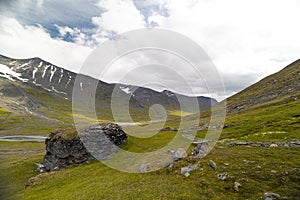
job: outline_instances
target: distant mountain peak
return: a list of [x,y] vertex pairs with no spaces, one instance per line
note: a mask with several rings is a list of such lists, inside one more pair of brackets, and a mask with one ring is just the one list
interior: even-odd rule
[[[109,84],[85,75],[75,73],[52,64],[39,58],[21,59],[14,59],[3,56],[0,55],[0,63],[3,69],[10,72],[9,74],[1,72],[0,76],[4,78],[8,78],[12,80],[18,80],[22,82],[42,89],[52,93],[57,96],[70,100],[72,98],[72,94],[76,78],[79,78],[79,87],[81,91],[85,90],[92,83],[98,82],[96,98],[104,98],[111,97],[113,90],[116,89],[125,95],[131,95],[132,102],[139,104],[137,107],[146,107],[155,104],[160,104],[169,109],[180,109],[180,106],[176,96],[178,96],[190,99],[194,98],[198,100],[201,110],[207,109],[216,103],[216,100],[210,98],[194,97],[190,97],[167,90],[160,92],[152,90],[152,89],[135,86],[121,84]],[[109,107],[110,102],[106,99],[105,107]]]

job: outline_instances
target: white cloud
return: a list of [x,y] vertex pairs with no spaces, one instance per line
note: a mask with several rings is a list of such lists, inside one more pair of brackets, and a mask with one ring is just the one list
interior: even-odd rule
[[298,13],[300,6],[300,1],[296,0],[253,0],[249,1],[231,0],[187,0],[183,1],[165,0],[147,0],[142,2],[127,0],[100,0],[97,5],[101,8],[101,14],[90,19],[96,28],[88,35],[78,27],[74,28],[57,26],[62,37],[67,33],[73,36],[74,43],[51,38],[48,32],[43,27],[23,26],[17,20],[1,17],[0,25],[0,53],[8,56],[25,58],[37,56],[61,66],[74,70],[78,69],[89,54],[95,44],[101,43],[116,34],[144,27],[151,22],[163,28],[179,32],[191,38],[204,48],[213,61],[223,77],[229,95],[282,68],[300,57],[300,29],[298,19]]
[[145,27],[145,20],[143,15],[136,8],[131,0],[122,0],[124,1],[116,0],[104,0],[99,2],[98,6],[106,11],[100,15],[102,16],[92,18],[93,23],[98,26],[100,31],[103,30],[113,31],[119,33],[120,33],[134,29],[141,28]]
[[19,22],[12,18],[8,18],[0,15],[0,54],[1,54],[15,58],[22,58],[39,57],[56,65],[64,67],[73,71],[77,71],[81,66],[81,65],[88,55],[91,53],[92,49],[88,47],[75,43],[66,42],[59,39],[55,39],[51,38],[49,33],[42,27],[30,26],[22,26]]
[[170,16],[166,17],[159,15],[154,15],[148,18],[157,22],[161,27],[177,31],[188,36],[200,44],[209,54],[222,74],[229,74],[233,75],[257,74],[257,78],[261,78],[280,69],[291,62],[299,58],[300,48],[300,27],[295,25],[298,24],[297,14],[300,7],[300,2],[296,0],[282,1],[278,0],[268,1],[255,0],[247,1],[232,0],[224,1],[197,1],[193,0],[187,1],[178,1],[166,0],[168,9]]

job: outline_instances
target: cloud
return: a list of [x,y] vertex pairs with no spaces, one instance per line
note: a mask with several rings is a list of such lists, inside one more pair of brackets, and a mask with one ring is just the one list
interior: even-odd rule
[[[190,37],[202,46],[213,60],[222,74],[242,75],[249,73],[255,73],[262,77],[274,72],[298,58],[300,51],[299,45],[300,43],[300,27],[296,26],[297,22],[297,11],[300,7],[300,2],[295,0],[288,1],[284,2],[279,0],[269,1],[263,1],[259,0],[247,1],[230,0],[226,1],[178,1],[166,0],[166,7],[168,8],[169,16],[155,15],[148,17],[158,23],[161,27],[177,31]],[[279,62],[275,59],[281,59],[284,62]]]
[[59,39],[55,39],[51,38],[50,34],[42,27],[32,26],[24,26],[14,19],[0,16],[0,54],[7,55],[16,58],[22,58],[39,57],[43,59],[51,62],[56,65],[65,67],[65,68],[73,71],[77,71],[81,66],[81,65],[88,55],[91,53],[92,49],[89,47],[83,46],[79,44],[67,42]]
[[98,3],[99,8],[106,10],[100,15],[102,16],[94,17],[92,18],[92,22],[97,26],[98,26],[100,30],[113,31],[119,33],[120,33],[134,29],[142,28],[145,27],[145,19],[143,15],[137,10],[132,1],[128,0],[118,1],[120,0],[103,0]]
[[167,9],[165,1],[161,0],[146,0],[142,1],[138,0],[133,0],[133,2],[135,6],[141,13],[145,18],[147,28],[148,27],[156,27],[160,25],[156,22],[152,20],[149,20],[149,17],[155,15],[160,15],[166,17],[170,16],[169,15],[168,9]]
[[[158,27],[175,31],[187,36],[203,47],[215,64],[223,79],[229,95],[241,90],[262,78],[281,69],[288,64],[299,58],[300,52],[300,28],[298,24],[298,11],[300,7],[300,2],[296,0],[283,1],[279,0],[253,0],[249,1],[229,0],[225,1],[189,0],[184,1],[164,0],[92,0],[76,2],[69,0],[63,2],[58,0],[48,1],[25,1],[18,0],[1,2],[0,10],[2,15],[9,16],[0,18],[0,53],[10,56],[24,58],[38,56],[53,63],[76,71],[96,45],[100,45],[109,38],[113,38],[119,33],[145,27]],[[191,74],[185,74],[191,81],[196,91],[205,92],[200,82],[195,80]],[[134,79],[129,77],[127,82],[130,80],[140,84],[145,78],[138,76]],[[173,81],[173,86],[179,90],[184,90],[184,88]],[[118,73],[117,69],[114,74],[109,75],[111,82]],[[148,75],[156,80],[163,77]]]

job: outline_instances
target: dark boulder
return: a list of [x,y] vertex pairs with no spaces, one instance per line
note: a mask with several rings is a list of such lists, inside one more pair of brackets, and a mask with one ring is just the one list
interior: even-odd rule
[[57,170],[65,168],[72,164],[79,164],[86,163],[90,161],[95,159],[102,160],[108,159],[111,155],[115,153],[119,150],[118,146],[126,142],[127,136],[120,126],[116,124],[110,123],[106,123],[89,127],[77,135],[76,129],[67,129],[55,131],[50,133],[49,137],[45,140],[46,148],[46,154],[44,157],[44,161],[43,165],[45,171]]

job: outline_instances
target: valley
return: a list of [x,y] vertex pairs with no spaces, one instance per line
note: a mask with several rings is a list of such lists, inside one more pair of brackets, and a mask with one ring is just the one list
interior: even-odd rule
[[[265,78],[253,85],[221,102],[205,97],[183,97],[187,98],[197,98],[200,108],[200,123],[195,125],[196,137],[190,142],[194,142],[187,151],[187,156],[157,171],[145,173],[127,173],[110,168],[95,159],[85,164],[76,164],[60,170],[41,173],[37,171],[35,163],[43,163],[46,147],[44,142],[30,141],[0,141],[1,156],[0,165],[0,189],[1,199],[269,199],[299,199],[300,195],[300,86],[300,60]],[[73,120],[71,99],[75,73],[60,68],[38,58],[19,60],[1,56],[0,63],[15,71],[0,75],[0,136],[42,136],[47,137],[51,131],[60,130],[66,135],[66,140],[73,138],[76,133]],[[137,124],[130,124],[129,128],[138,130],[149,123],[148,108],[156,102],[167,109],[167,119],[163,127],[179,128],[181,120],[191,122],[199,116],[188,109],[180,112],[177,102],[170,91],[159,92],[146,88],[138,88],[123,85],[117,89],[120,98],[125,98],[131,89],[136,89],[130,102],[131,116]],[[130,152],[152,152],[170,142],[177,132],[167,129],[147,139],[129,134],[127,140],[120,148]],[[109,106],[109,97],[115,85],[100,82],[97,87],[96,106],[99,122],[114,121]],[[205,151],[206,137],[208,129],[223,131],[213,150],[206,155]],[[210,123],[211,113],[220,111],[226,105],[226,116],[225,123],[221,128]],[[84,84],[95,79],[80,74]],[[185,139],[191,137],[187,128],[181,136]],[[189,175],[182,171],[190,167]],[[123,121],[123,125],[124,130],[128,124]],[[199,154],[193,155],[195,147]]]

